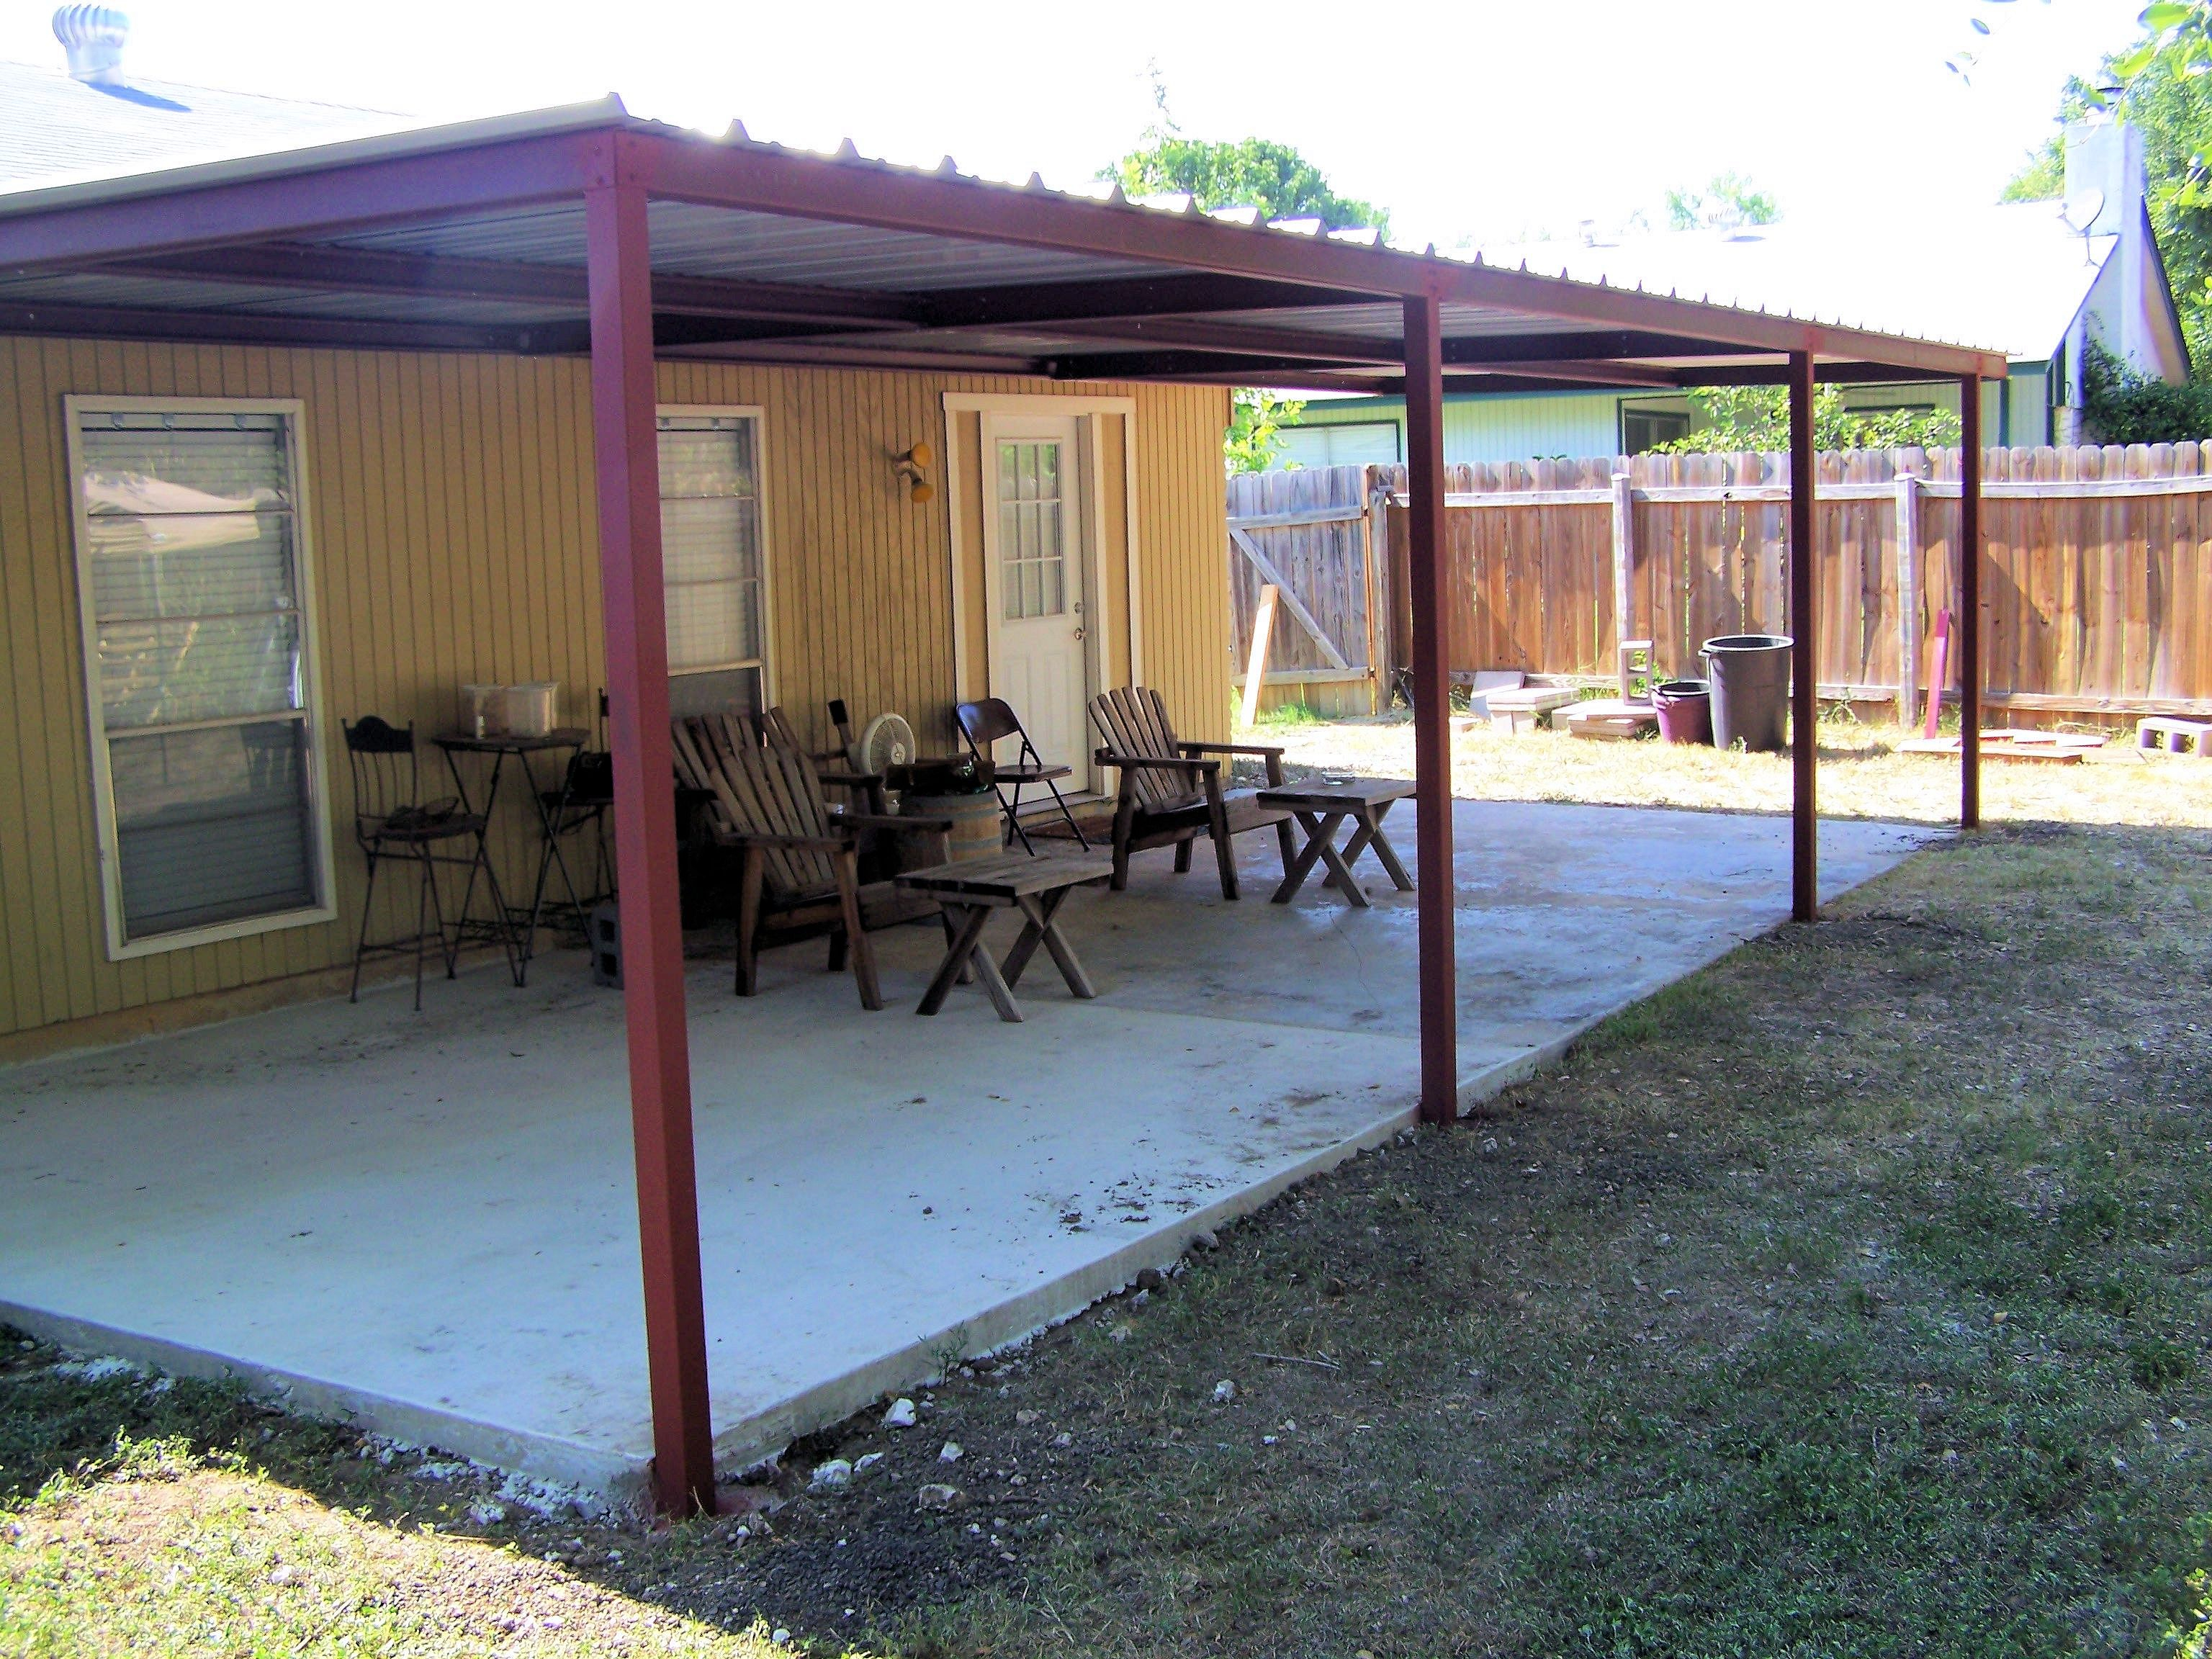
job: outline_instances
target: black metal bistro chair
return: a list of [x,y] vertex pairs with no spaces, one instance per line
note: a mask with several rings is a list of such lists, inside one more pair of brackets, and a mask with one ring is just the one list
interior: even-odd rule
[[[580,933],[586,929],[589,910],[614,896],[614,880],[606,826],[613,805],[612,754],[602,749],[580,750],[570,757],[559,787],[538,792],[543,832],[528,926],[534,931],[542,917],[564,918]],[[551,878],[557,873],[565,898],[554,893]],[[563,844],[574,837],[583,837],[582,843],[563,850]]]
[[[579,934],[587,932],[590,910],[615,896],[615,882],[607,828],[613,805],[613,764],[606,738],[607,693],[599,692],[598,747],[580,750],[570,757],[558,787],[538,791],[542,838],[528,923],[532,939],[542,915],[563,913]],[[563,842],[581,834],[589,842],[564,852]],[[550,878],[557,871],[566,898],[555,896]]]
[[[457,798],[423,800],[413,725],[400,729],[373,714],[343,727],[352,769],[356,836],[368,867],[349,1000],[357,1000],[362,963],[371,954],[415,955],[415,1009],[420,1012],[424,951],[434,936],[448,978],[455,977],[460,945],[459,917],[449,931],[435,876],[439,865],[469,870],[471,890],[480,873],[490,886],[495,914],[504,918],[503,904],[486,854],[483,817],[462,811]],[[416,927],[413,935],[372,945],[368,940],[378,870],[387,861],[413,866],[419,878]],[[453,842],[465,842],[466,853],[446,850]]]
[[1006,822],[1006,842],[1019,838],[1025,851],[1034,855],[1035,848],[1018,819],[1023,787],[1045,784],[1070,830],[1087,851],[1090,843],[1058,787],[1058,780],[1072,776],[1072,769],[1065,764],[1045,764],[1012,707],[1003,699],[994,697],[957,705],[957,718],[965,740],[979,762],[992,761],[994,744],[1007,738],[1018,739],[1018,755],[1015,763],[995,764],[994,780]]

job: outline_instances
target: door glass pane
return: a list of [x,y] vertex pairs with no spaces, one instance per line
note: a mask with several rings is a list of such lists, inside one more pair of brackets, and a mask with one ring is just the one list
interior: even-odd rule
[[1065,536],[1060,444],[1057,441],[1007,440],[999,443],[1000,585],[1003,615],[1009,621],[1063,614],[1066,609]]

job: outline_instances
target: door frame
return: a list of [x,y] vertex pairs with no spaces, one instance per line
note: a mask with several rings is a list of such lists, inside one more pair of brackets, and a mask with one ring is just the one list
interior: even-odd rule
[[[1132,397],[947,392],[945,396],[950,581],[953,629],[950,702],[963,701],[963,678],[972,625],[960,567],[964,533],[961,483],[969,463],[958,415],[976,414],[981,453],[974,458],[983,494],[975,508],[984,514],[990,483],[980,465],[989,453],[994,416],[1074,418],[1076,425],[1077,486],[1083,496],[1078,529],[1085,605],[1085,701],[1115,682],[1115,644],[1106,594],[1106,493],[1114,484],[1105,475],[1101,416],[1119,416],[1123,424],[1123,476],[1128,675],[1132,684],[1141,681],[1136,404]],[[987,680],[996,672],[996,629],[989,616],[983,617]],[[985,560],[985,592],[993,591],[988,528],[979,521],[976,544]],[[1096,794],[1098,782],[1092,768],[1093,775],[1082,794]]]

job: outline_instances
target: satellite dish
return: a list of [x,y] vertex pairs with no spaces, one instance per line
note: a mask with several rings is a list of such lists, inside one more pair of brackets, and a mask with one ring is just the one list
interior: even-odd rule
[[2088,187],[2069,196],[2063,204],[2059,217],[2067,228],[2083,238],[2085,242],[2085,261],[2087,257],[2087,243],[2106,206],[2106,194],[2101,189]]

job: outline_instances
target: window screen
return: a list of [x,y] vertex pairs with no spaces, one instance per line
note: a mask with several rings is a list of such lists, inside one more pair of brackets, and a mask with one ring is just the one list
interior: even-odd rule
[[118,936],[126,943],[318,906],[321,850],[313,779],[291,429],[284,414],[80,410],[78,434],[93,716],[106,755]]
[[765,629],[756,418],[749,416],[662,416],[659,423],[659,450],[669,668],[673,676],[714,676],[714,703],[760,707]]

